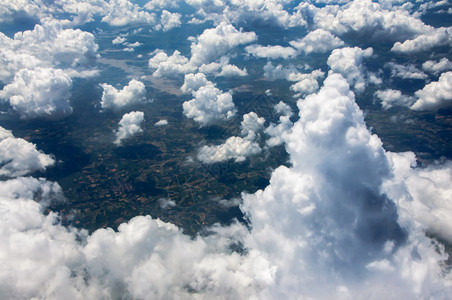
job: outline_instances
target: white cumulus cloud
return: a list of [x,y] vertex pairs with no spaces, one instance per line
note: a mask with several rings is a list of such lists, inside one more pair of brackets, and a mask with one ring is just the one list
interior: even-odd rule
[[121,90],[119,90],[112,86],[107,84],[101,84],[102,89],[103,87],[103,92],[101,100],[101,107],[104,109],[119,109],[123,107],[128,106],[135,104],[140,103],[146,100],[146,92],[145,85],[141,82],[137,80],[133,79]]
[[0,127],[0,176],[14,177],[26,175],[35,171],[42,171],[46,169],[46,167],[52,166],[55,162],[53,158],[36,149],[35,145],[23,139],[14,137],[10,131]]
[[291,41],[290,45],[296,48],[299,52],[303,52],[307,54],[314,53],[325,53],[333,49],[343,46],[344,42],[340,39],[332,34],[328,31],[321,28],[310,32],[304,37],[302,39]]
[[428,60],[422,64],[422,69],[427,72],[434,74],[439,74],[443,72],[452,70],[452,61],[445,57],[438,61],[436,61]]
[[286,59],[294,57],[298,54],[297,53],[295,49],[291,47],[284,47],[279,45],[269,46],[254,45],[250,45],[250,46],[245,47],[245,49],[248,53],[248,54],[261,58],[277,59],[279,58]]
[[143,132],[141,126],[144,120],[144,113],[139,111],[132,111],[132,112],[124,114],[118,124],[119,126],[115,134],[116,138],[114,142],[116,145],[120,146],[123,140],[132,137],[138,133]]
[[342,74],[347,80],[350,85],[354,87],[358,91],[363,91],[367,84],[366,75],[363,63],[364,58],[371,56],[373,52],[373,48],[368,48],[364,50],[358,47],[347,47],[333,50],[329,57],[327,62],[332,71],[338,73]]
[[435,110],[445,106],[449,106],[452,99],[452,72],[447,72],[442,74],[437,82],[432,82],[426,85],[422,90],[418,90],[415,94],[418,99],[411,107],[412,110]]
[[19,113],[22,118],[34,118],[41,117],[54,118],[63,116],[72,113],[72,108],[69,103],[70,91],[72,84],[71,78],[63,71],[59,69],[45,68],[38,67],[32,70],[26,69],[21,69],[15,75],[13,81],[4,87],[0,92],[0,97],[8,99],[11,106]]
[[[196,90],[191,89],[199,84],[196,82],[191,82],[190,79],[185,82],[189,84],[185,86],[187,90],[192,90],[192,91],[193,99],[183,102],[183,112],[186,117],[191,118],[203,126],[225,119],[229,119],[235,115],[236,109],[230,92],[226,92],[224,93],[213,85],[210,81],[205,81],[206,85],[201,86]],[[187,77],[191,79],[191,76]],[[192,87],[186,87],[190,85]]]
[[388,89],[384,90],[380,90],[376,92],[375,91],[375,96],[379,98],[381,101],[381,106],[386,110],[394,106],[404,106],[409,107],[417,100],[413,97],[404,95],[398,90]]

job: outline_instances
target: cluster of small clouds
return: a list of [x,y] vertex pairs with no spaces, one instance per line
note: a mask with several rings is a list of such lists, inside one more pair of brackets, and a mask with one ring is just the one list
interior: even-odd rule
[[[425,230],[450,241],[451,225],[449,215],[451,163],[425,168],[414,168],[415,158],[412,153],[386,153],[378,136],[370,133],[347,82],[340,74],[333,73],[328,76],[319,92],[298,101],[299,119],[283,138],[291,160],[291,167],[280,166],[272,174],[269,186],[252,194],[244,194],[241,209],[249,218],[252,229],[237,223],[224,227],[212,226],[210,235],[190,238],[174,225],[146,216],[138,216],[119,226],[117,232],[107,227],[90,233],[61,225],[55,213],[43,214],[44,204],[35,200],[55,197],[60,192],[57,184],[29,177],[17,177],[0,183],[0,237],[3,242],[0,251],[0,260],[4,270],[1,275],[0,292],[6,298],[160,298],[250,298],[268,299],[291,298],[337,299],[424,298],[435,297],[448,299],[452,292],[452,278],[441,266],[447,256],[441,246],[425,236]],[[242,123],[242,135],[252,138],[262,127],[262,120],[249,113]],[[288,116],[291,110],[282,103],[275,109]],[[163,208],[174,206],[167,198],[158,201]],[[245,250],[237,254],[230,245],[242,244]],[[11,139],[11,133],[3,130],[1,135]]]
[[400,91],[391,89],[377,91],[375,95],[381,100],[381,104],[384,109],[388,109],[394,106],[406,106],[413,110],[418,111],[430,110],[434,111],[444,107],[447,107],[451,105],[452,95],[452,72],[449,71],[441,74],[438,81],[431,82],[425,85],[424,88],[415,92],[414,96],[403,95]]
[[293,66],[285,67],[282,65],[277,65],[276,67],[269,61],[264,67],[264,75],[266,79],[272,80],[281,79],[285,79],[289,81],[296,82],[289,88],[296,93],[295,96],[305,95],[316,91],[319,87],[318,80],[324,77],[324,73],[320,69],[314,70],[310,73],[301,73],[298,67]]
[[261,152],[262,150],[258,142],[260,136],[260,132],[263,130],[265,119],[250,111],[250,113],[243,115],[243,119],[241,123],[241,136],[233,136],[228,138],[223,144],[217,145],[206,145],[200,148],[197,155],[197,159],[204,163],[208,164],[227,161],[232,159],[236,162],[243,162],[248,156],[255,155]]
[[228,58],[224,56],[237,46],[255,41],[257,37],[254,32],[245,32],[238,30],[230,24],[223,22],[213,28],[207,29],[192,42],[191,47],[191,55],[190,59],[184,56],[177,50],[169,57],[164,51],[158,50],[149,61],[149,67],[154,70],[153,75],[158,77],[163,76],[174,76],[180,74],[186,74],[198,71],[206,73],[212,73],[216,72],[218,76],[242,76],[246,75],[246,70],[240,70],[237,66],[228,64]]

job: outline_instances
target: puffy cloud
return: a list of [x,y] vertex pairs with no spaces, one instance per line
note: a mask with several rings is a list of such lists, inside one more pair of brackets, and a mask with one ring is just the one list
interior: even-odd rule
[[107,109],[119,109],[123,107],[128,106],[135,104],[140,103],[146,100],[146,92],[145,85],[141,82],[137,80],[133,79],[121,90],[119,90],[112,86],[107,84],[101,84],[103,91],[101,102],[102,108]]
[[131,24],[143,23],[146,24],[155,24],[155,15],[148,12],[142,10],[138,5],[131,2],[127,0],[113,0],[108,3],[106,15],[102,17],[102,21],[107,23],[113,26],[125,26]]
[[246,68],[242,69],[234,65],[228,64],[221,66],[221,71],[215,75],[219,76],[228,77],[233,77],[237,76],[241,77],[249,75],[248,74]]
[[446,58],[445,57],[440,60],[436,62],[436,61],[429,60],[423,63],[422,65],[422,69],[427,72],[434,74],[438,74],[443,72],[446,71],[452,70],[452,62]]
[[165,52],[161,51],[157,51],[151,59],[150,59],[148,64],[151,69],[155,69],[153,76],[157,77],[172,76],[194,72],[197,68],[191,65],[186,57],[182,56],[180,52],[176,50],[170,57]]
[[243,114],[243,119],[241,123],[241,135],[247,139],[250,140],[255,140],[258,136],[260,131],[262,131],[265,121],[264,117],[259,117],[255,112],[251,112],[244,115]]
[[417,37],[411,40],[407,40],[402,43],[397,41],[393,46],[391,50],[396,52],[409,53],[429,50],[432,48],[437,46],[450,45],[452,44],[452,27],[446,28],[442,27],[417,36]]
[[333,50],[329,57],[327,62],[332,71],[341,74],[346,78],[350,85],[354,87],[358,91],[363,91],[367,84],[365,72],[363,64],[363,59],[372,55],[373,51],[372,47],[364,50],[358,47],[344,47],[346,48],[337,49]]
[[315,27],[324,29],[340,35],[350,32],[369,32],[370,37],[377,33],[378,38],[392,39],[396,40],[413,37],[419,34],[430,32],[434,28],[426,25],[416,16],[410,15],[409,10],[403,6],[397,7],[384,7],[380,3],[369,0],[364,0],[360,1],[351,1],[344,5],[329,5],[322,7],[317,7],[311,4],[305,3],[301,3],[298,7],[299,10]]
[[92,34],[76,29],[63,29],[63,26],[58,21],[47,21],[40,25],[36,25],[32,31],[17,32],[12,40],[2,33],[0,33],[0,45],[2,49],[2,55],[0,55],[0,80],[6,82],[12,79],[17,71],[24,68],[33,69],[37,67],[51,67],[68,70],[84,70],[93,67],[98,56],[97,51],[98,47]]
[[236,109],[230,92],[224,93],[217,88],[212,84],[208,84],[200,87],[197,91],[192,91],[193,99],[183,103],[183,112],[186,117],[192,118],[202,126],[210,124],[223,119],[229,119],[235,115]]
[[312,71],[311,73],[301,73],[295,66],[284,67],[281,65],[273,66],[272,62],[268,62],[264,67],[264,76],[269,79],[273,80],[278,79],[285,79],[289,81],[295,81],[296,83],[291,86],[291,90],[295,92],[297,96],[314,92],[318,89],[319,85],[317,79],[321,78],[325,75],[320,69]]
[[225,54],[230,50],[242,44],[246,44],[254,41],[258,38],[254,32],[244,32],[241,30],[237,30],[233,25],[222,22],[214,28],[207,29],[191,44],[191,55],[190,62],[195,66],[199,66],[213,61]]
[[208,164],[217,162],[221,162],[233,159],[237,162],[245,161],[246,157],[260,153],[262,149],[260,148],[259,144],[251,140],[236,136],[234,136],[227,139],[223,144],[214,146],[204,146],[200,148],[197,155],[197,159],[204,163]]
[[189,73],[191,74],[186,74],[184,78],[184,83],[181,88],[181,92],[188,93],[193,92],[204,86],[209,85],[213,85],[213,83],[209,81],[203,73],[195,73],[197,74]]
[[15,177],[32,173],[36,171],[43,171],[45,168],[54,164],[54,159],[40,151],[37,150],[35,145],[23,139],[14,137],[10,131],[0,127],[0,176]]
[[247,71],[246,68],[242,69],[241,69],[235,65],[233,65],[229,64],[229,57],[225,56],[224,56],[222,57],[221,57],[219,62],[213,62],[206,64],[202,64],[199,68],[198,70],[203,73],[209,74],[213,74],[216,76],[231,77],[238,76],[242,77],[247,75]]
[[274,106],[274,110],[275,110],[277,114],[280,114],[279,119],[277,124],[272,123],[263,131],[270,137],[266,141],[266,145],[269,147],[273,147],[282,144],[284,141],[284,137],[289,131],[292,128],[293,124],[290,118],[293,114],[291,107],[284,102],[280,101],[279,103]]
[[168,125],[168,121],[164,119],[160,120],[153,125],[155,126],[164,126]]
[[415,101],[414,97],[407,96],[402,94],[399,90],[387,89],[385,90],[380,90],[375,93],[375,96],[379,98],[381,101],[381,106],[386,110],[394,106],[395,105],[400,106],[404,106],[408,107],[412,105]]
[[112,40],[112,44],[122,44],[128,40],[126,38],[121,36],[117,36],[116,38]]
[[391,70],[391,75],[394,77],[399,77],[403,79],[426,79],[428,78],[427,74],[426,74],[417,68],[413,65],[409,64],[410,65],[402,65],[391,62],[386,64]]
[[157,9],[168,8],[177,8],[178,6],[178,0],[170,0],[172,1],[164,0],[150,0],[152,1],[148,1],[144,6],[145,9],[152,11]]
[[418,90],[415,94],[418,99],[411,107],[412,110],[435,110],[445,106],[449,106],[452,99],[452,72],[447,72],[442,74],[437,82],[432,82],[426,85],[422,90]]
[[256,19],[280,26],[289,27],[304,25],[305,22],[302,16],[298,14],[290,14],[284,7],[288,1],[284,0],[249,1],[245,0],[224,1],[220,0],[188,0],[185,2],[198,9],[197,14],[205,20],[211,20],[217,23],[225,21],[232,23],[240,23],[242,22]]
[[344,42],[340,39],[332,34],[328,31],[321,28],[308,33],[304,38],[290,42],[290,45],[296,48],[299,52],[303,52],[307,54],[313,53],[325,53],[333,49],[343,46]]
[[421,229],[445,239],[450,243],[452,240],[452,223],[449,216],[452,212],[452,204],[450,200],[452,195],[452,189],[450,185],[452,178],[452,162],[448,161],[443,165],[431,165],[425,168],[416,168],[416,159],[414,153],[410,152],[404,153],[388,153],[389,159],[393,166],[395,177],[386,183],[387,187],[391,193],[393,193],[395,198],[399,195],[405,195],[400,198],[398,205],[404,208],[412,217]]
[[124,114],[118,124],[120,126],[116,132],[116,138],[114,142],[116,145],[120,146],[123,140],[131,137],[143,131],[141,128],[141,124],[143,123],[144,119],[144,113],[139,111],[132,111],[132,112]]
[[211,164],[209,163],[221,162],[233,159],[237,162],[245,161],[246,157],[260,153],[262,150],[257,142],[264,125],[265,119],[253,112],[243,115],[243,119],[241,123],[241,137],[235,136],[228,138],[223,144],[211,146],[206,145],[200,148],[197,155],[197,159],[204,163]]
[[21,69],[15,74],[14,79],[10,84],[6,85],[0,93],[0,97],[9,99],[10,105],[20,114],[21,118],[30,118],[45,117],[54,118],[66,115],[72,113],[72,108],[69,104],[70,90],[72,86],[72,80],[64,71],[57,69],[39,67],[33,70]]
[[279,45],[272,46],[250,45],[245,48],[246,51],[251,55],[262,58],[279,59],[277,58],[289,59],[287,58],[295,57],[297,54],[296,50],[291,47],[283,47]]
[[155,27],[156,30],[160,30],[167,31],[171,30],[171,29],[179,27],[181,24],[180,17],[181,19],[181,14],[177,13],[172,13],[166,10],[163,10],[160,19],[160,24],[157,24]]

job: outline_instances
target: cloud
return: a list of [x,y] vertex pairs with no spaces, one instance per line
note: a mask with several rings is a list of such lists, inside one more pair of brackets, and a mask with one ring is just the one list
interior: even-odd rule
[[241,136],[242,136],[249,140],[256,140],[259,136],[259,132],[262,131],[265,121],[264,117],[259,117],[255,112],[251,112],[244,115],[243,114],[243,119],[241,123]]
[[209,164],[234,159],[235,162],[240,162],[245,161],[246,157],[260,153],[262,149],[260,147],[257,141],[259,138],[265,122],[265,118],[259,117],[255,112],[250,112],[250,113],[243,115],[243,119],[241,123],[241,137],[235,136],[228,138],[223,144],[211,146],[206,145],[200,148],[197,155],[197,159],[204,163]]
[[217,88],[212,84],[208,84],[200,87],[197,91],[191,91],[194,98],[183,103],[183,112],[186,117],[192,118],[203,126],[222,120],[229,119],[235,115],[236,109],[230,92],[224,93]]
[[297,82],[291,86],[290,89],[295,92],[297,96],[315,92],[319,87],[317,79],[324,77],[324,73],[320,69],[312,71],[311,73],[301,73],[298,68],[293,66],[285,67],[281,65],[273,66],[272,62],[268,62],[264,67],[264,76],[268,79],[272,80],[279,79],[285,79],[289,81]]
[[236,162],[240,162],[245,161],[246,157],[260,153],[262,149],[260,148],[259,144],[251,140],[236,136],[234,136],[229,138],[222,144],[214,146],[204,146],[200,148],[197,155],[197,159],[204,163],[209,164],[217,162],[221,162],[226,161],[232,159]]
[[181,88],[181,91],[185,93],[190,93],[195,91],[199,89],[204,86],[210,85],[214,84],[206,78],[205,74],[201,73],[195,73],[197,74],[189,73],[191,74],[186,74],[184,78],[184,83]]
[[418,90],[415,94],[418,99],[411,107],[412,110],[434,110],[438,109],[442,107],[449,106],[452,99],[452,72],[447,72],[442,74],[437,82],[432,82],[426,85],[422,90]]
[[13,40],[0,32],[0,45],[2,49],[2,55],[0,58],[0,80],[4,82],[9,82],[20,69],[33,69],[37,67],[63,69],[67,71],[76,70],[80,71],[90,69],[95,65],[98,56],[97,51],[98,47],[93,34],[76,29],[63,29],[62,24],[55,20],[49,21],[47,20],[40,25],[36,25],[33,30],[15,33]]
[[256,40],[258,36],[253,32],[244,32],[241,30],[237,30],[233,25],[222,22],[214,28],[206,29],[201,35],[197,37],[196,41],[191,44],[191,54],[190,63],[195,66],[200,66],[214,61],[222,56],[232,49],[240,45],[250,43]]
[[344,5],[329,5],[321,7],[306,3],[302,3],[297,7],[300,12],[308,20],[309,25],[324,29],[339,35],[342,35],[351,32],[363,32],[368,33],[369,38],[377,37],[378,39],[401,40],[413,37],[420,34],[424,34],[432,31],[433,27],[424,24],[421,19],[414,15],[410,15],[409,8],[405,10],[406,6],[384,7],[384,3],[379,3],[368,0],[363,1],[351,1]]
[[404,208],[412,217],[416,223],[421,229],[445,239],[449,242],[452,242],[452,223],[449,216],[452,212],[452,205],[450,198],[452,191],[450,184],[452,177],[452,162],[448,161],[442,165],[431,165],[425,168],[416,168],[416,159],[414,153],[409,152],[403,153],[388,153],[389,161],[392,163],[394,171],[394,178],[386,183],[390,191],[395,195],[404,195],[408,194],[410,196],[402,196],[398,205]]
[[122,44],[128,40],[126,38],[121,36],[117,36],[116,38],[112,40],[112,44]]
[[286,0],[249,1],[227,1],[227,2],[220,0],[188,0],[185,2],[197,9],[197,15],[206,20],[210,20],[218,24],[226,20],[231,23],[240,23],[252,20],[253,21],[264,21],[274,25],[285,27],[285,28],[305,25],[304,19],[298,14],[290,14],[283,6],[287,4]]
[[[439,263],[445,258],[443,251],[435,252],[430,240],[413,226],[406,211],[399,212],[399,206],[380,191],[385,179],[392,180],[392,170],[379,138],[368,131],[363,116],[345,79],[340,74],[330,74],[317,94],[312,94],[299,101],[299,119],[284,139],[292,167],[281,166],[274,171],[270,180],[270,185],[254,194],[245,194],[241,208],[249,218],[252,225],[250,236],[246,240],[246,246],[257,251],[269,260],[275,268],[274,281],[263,293],[269,298],[356,299],[361,298],[399,297],[417,298],[436,293],[447,295],[450,291],[447,287],[449,279],[441,280]],[[411,255],[416,250],[417,260]]]
[[358,47],[344,47],[346,48],[337,49],[333,50],[329,57],[327,62],[332,71],[338,73],[342,74],[347,80],[350,85],[354,87],[358,91],[363,91],[367,84],[365,70],[363,64],[363,59],[372,55],[373,51],[372,47],[364,50]]
[[119,125],[118,129],[115,134],[116,136],[114,143],[119,146],[121,145],[123,140],[131,137],[139,133],[143,132],[141,125],[144,120],[144,113],[139,111],[132,111],[132,112],[124,114],[118,124]]
[[268,147],[272,147],[280,145],[284,142],[284,136],[292,129],[293,124],[290,118],[293,114],[292,110],[289,105],[281,101],[273,107],[277,114],[280,114],[279,119],[277,124],[272,123],[263,131],[270,137],[266,140],[266,144]]
[[164,119],[160,120],[153,125],[155,126],[164,126],[168,125],[168,121]]
[[241,69],[234,65],[228,64],[221,66],[221,72],[217,73],[216,76],[230,77],[234,77],[236,76],[240,77],[247,76],[248,74],[246,68],[242,69]]
[[[404,154],[393,157],[385,152],[378,137],[368,131],[363,116],[346,81],[338,74],[330,74],[319,92],[298,101],[299,119],[284,138],[292,167],[279,167],[272,174],[269,186],[253,194],[244,194],[241,208],[251,221],[251,229],[236,223],[226,227],[215,226],[210,228],[211,235],[190,238],[174,225],[146,216],[138,216],[114,229],[99,229],[90,234],[86,231],[62,226],[54,212],[43,214],[43,206],[37,202],[43,190],[59,189],[45,180],[21,177],[0,183],[0,241],[0,260],[3,271],[0,275],[0,294],[6,298],[33,298],[96,299],[105,297],[118,298],[172,298],[279,299],[283,298],[348,299],[378,299],[382,298],[413,299],[434,297],[450,299],[450,274],[445,273],[440,264],[446,259],[443,248],[424,235],[426,228],[449,239],[450,217],[440,214],[441,208],[451,209],[443,199],[450,199],[450,163],[425,169],[412,169],[414,156]],[[232,245],[243,244],[243,253],[234,252]],[[290,111],[281,103],[277,108],[281,113]],[[7,131],[0,131],[0,136],[11,137]]]
[[250,46],[245,47],[245,49],[248,53],[248,54],[261,58],[277,59],[279,58],[286,59],[291,58],[296,56],[297,54],[296,50],[291,47],[283,47],[279,45],[269,46],[254,45],[250,45]]
[[423,63],[422,65],[422,69],[427,72],[437,75],[443,72],[452,70],[452,62],[445,57],[438,61],[429,60]]
[[155,25],[155,29],[158,30],[168,31],[174,28],[180,27],[181,23],[180,19],[182,15],[178,13],[172,13],[166,10],[163,10],[160,19],[160,24]]
[[44,171],[48,167],[53,165],[55,161],[51,156],[45,154],[41,151],[37,150],[35,145],[23,139],[14,137],[10,131],[0,127],[0,176],[13,177],[22,176],[38,171]]
[[178,8],[178,0],[174,0],[170,1],[166,0],[150,0],[152,1],[148,1],[144,6],[144,8],[151,11],[164,8]]
[[396,42],[391,49],[391,51],[398,52],[406,53],[410,53],[429,50],[434,47],[452,44],[452,27],[445,28],[444,27],[432,30],[424,34],[419,35],[415,38],[411,40],[407,40],[402,43],[400,42]]
[[151,69],[155,69],[152,76],[158,77],[173,76],[194,72],[197,68],[191,65],[186,57],[182,56],[180,52],[176,50],[170,57],[165,52],[161,51],[157,51],[153,57],[149,61],[148,65]]
[[303,52],[307,54],[314,53],[325,53],[333,49],[344,46],[344,42],[340,39],[332,34],[328,31],[323,29],[318,29],[308,33],[304,38],[293,41],[290,42],[290,45],[296,48],[299,52]]
[[385,90],[380,90],[376,92],[375,91],[375,96],[379,98],[381,101],[381,105],[386,111],[396,105],[397,106],[404,106],[409,107],[417,100],[413,97],[404,95],[398,90],[388,89]]
[[113,109],[117,110],[122,108],[128,106],[146,101],[146,92],[145,85],[141,82],[137,80],[133,79],[121,90],[119,90],[112,86],[107,84],[101,84],[102,89],[103,87],[103,92],[101,100],[101,107],[104,109]]
[[406,65],[402,65],[391,62],[385,65],[391,69],[391,76],[394,77],[398,77],[404,79],[418,79],[423,80],[428,78],[427,74],[416,68],[414,65],[410,64]]
[[151,13],[142,10],[138,5],[131,2],[127,0],[113,0],[108,3],[106,9],[106,13],[104,17],[103,15],[102,21],[107,23],[113,26],[126,26],[126,25],[143,23],[144,24],[155,24],[155,15]]
[[241,69],[235,65],[229,64],[229,57],[223,55],[219,60],[219,62],[212,62],[207,64],[203,64],[198,68],[199,72],[207,74],[212,74],[215,76],[230,77],[234,77],[238,76],[242,77],[248,75],[246,68]]
[[9,103],[19,114],[23,118],[57,118],[72,113],[72,108],[69,103],[70,91],[72,84],[72,80],[64,71],[57,69],[38,67],[32,70],[24,69],[19,70],[15,75],[13,81],[4,87],[0,94],[1,98],[9,99]]

